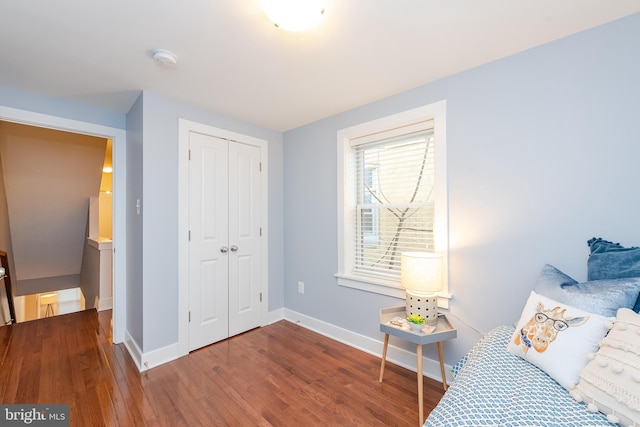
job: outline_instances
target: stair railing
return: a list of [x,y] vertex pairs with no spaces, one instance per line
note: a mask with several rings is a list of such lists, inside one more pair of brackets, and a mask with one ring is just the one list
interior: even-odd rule
[[16,318],[13,294],[11,283],[9,263],[6,251],[0,250],[0,262],[2,266],[0,269],[0,279],[3,279],[5,286],[9,309],[10,319],[6,324],[12,324],[16,323]]

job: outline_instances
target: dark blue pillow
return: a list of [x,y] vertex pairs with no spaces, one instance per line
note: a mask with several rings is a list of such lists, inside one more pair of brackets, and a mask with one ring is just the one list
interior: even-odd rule
[[593,313],[600,314],[607,317],[615,317],[619,308],[633,308],[640,294],[640,277],[605,280],[598,280],[579,283],[553,266],[547,264],[543,268],[536,283],[535,292],[562,303]]
[[[612,279],[640,277],[640,247],[623,247],[619,243],[615,243],[594,237],[587,242],[590,248],[590,254],[588,260],[588,280]],[[640,297],[633,308],[634,312],[640,312]]]

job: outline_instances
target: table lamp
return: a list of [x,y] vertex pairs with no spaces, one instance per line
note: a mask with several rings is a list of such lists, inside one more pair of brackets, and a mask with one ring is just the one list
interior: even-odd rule
[[406,315],[419,314],[425,319],[425,324],[430,325],[436,325],[438,322],[438,298],[437,294],[442,288],[442,256],[437,254],[424,252],[406,252],[401,254],[401,273],[400,278],[401,284],[406,290]]

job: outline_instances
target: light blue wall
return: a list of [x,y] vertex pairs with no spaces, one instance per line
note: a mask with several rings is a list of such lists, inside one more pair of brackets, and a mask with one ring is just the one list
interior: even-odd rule
[[[126,330],[144,353],[177,343],[178,337],[178,119],[182,118],[263,139],[268,141],[269,183],[269,312],[284,308],[283,215],[283,159],[282,134],[207,110],[171,100],[149,92],[142,93],[126,115],[88,107],[59,99],[44,97],[0,86],[0,105],[30,111],[127,130],[127,208],[126,212],[127,230],[127,315]],[[141,199],[142,211],[138,217],[135,208],[137,199]]]
[[[486,332],[496,325],[515,322],[543,264],[551,263],[580,280],[586,279],[587,240],[594,235],[628,244],[640,245],[640,167],[640,129],[638,122],[640,99],[640,14],[602,26],[284,133],[285,306],[289,309],[380,340],[377,322],[379,308],[403,304],[402,300],[339,287],[334,276],[337,271],[336,133],[339,129],[444,99],[447,103],[447,125],[450,238],[450,290],[454,296],[450,308],[460,337],[444,345],[447,363],[454,363],[479,337],[470,327]],[[297,281],[305,281],[305,294],[297,294]],[[436,359],[433,349],[425,348],[426,356]]]
[[[177,342],[177,227],[178,117],[269,140],[269,311],[285,307],[327,322],[379,339],[377,320],[378,308],[402,304],[400,300],[336,286],[336,133],[339,129],[440,100],[447,100],[450,225],[450,290],[454,295],[450,311],[473,327],[482,330],[515,321],[542,265],[548,261],[578,279],[586,279],[587,238],[600,236],[627,244],[640,244],[638,221],[640,169],[636,165],[640,154],[640,130],[636,124],[640,91],[640,52],[635,41],[640,39],[640,15],[636,15],[287,132],[282,134],[147,92],[138,99],[128,115],[120,114],[0,87],[0,105],[64,117],[128,130],[128,204],[141,197],[144,222],[131,215],[133,207],[127,210],[129,260],[139,262],[128,274],[127,329],[145,353]],[[454,317],[460,338],[444,345],[447,362],[452,364],[478,338],[472,330]],[[305,295],[297,294],[297,281],[305,281]],[[426,356],[436,358],[427,348]]]
[[180,118],[263,139],[268,140],[269,185],[269,310],[273,311],[283,307],[283,283],[284,271],[282,255],[283,218],[282,209],[282,134],[160,96],[151,92],[143,92],[143,153],[142,168],[144,197],[142,201],[143,219],[143,287],[144,301],[143,316],[145,353],[178,342],[178,122]]
[[127,115],[127,146],[126,151],[127,157],[126,166],[127,186],[126,203],[128,207],[126,211],[126,234],[127,256],[126,289],[126,329],[130,336],[142,351],[144,341],[143,326],[143,244],[143,216],[137,214],[136,203],[138,199],[142,199],[143,189],[143,95],[140,95],[131,108]]
[[121,129],[125,129],[126,119],[124,114],[103,109],[85,106],[69,101],[57,98],[45,97],[3,86],[0,86],[0,105],[18,109],[66,118]]

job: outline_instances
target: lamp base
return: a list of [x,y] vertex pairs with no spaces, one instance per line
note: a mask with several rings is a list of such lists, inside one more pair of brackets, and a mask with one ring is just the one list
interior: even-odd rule
[[438,323],[438,296],[435,294],[424,296],[426,295],[418,295],[408,290],[406,292],[406,312],[407,316],[414,314],[421,315],[425,320],[425,324],[433,326]]

